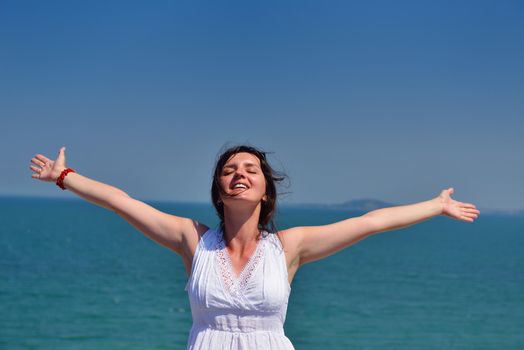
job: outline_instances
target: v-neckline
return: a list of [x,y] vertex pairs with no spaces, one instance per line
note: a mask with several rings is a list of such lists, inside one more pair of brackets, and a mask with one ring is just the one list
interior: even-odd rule
[[262,247],[265,237],[265,232],[262,231],[260,239],[258,240],[256,248],[242,268],[238,276],[234,270],[231,257],[227,249],[223,235],[223,231],[218,230],[218,253],[217,255],[221,271],[222,282],[228,291],[232,293],[239,292],[248,282],[253,272],[260,260],[262,253]]

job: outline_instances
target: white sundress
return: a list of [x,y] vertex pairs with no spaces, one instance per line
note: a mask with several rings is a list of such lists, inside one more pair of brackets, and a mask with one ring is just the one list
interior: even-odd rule
[[291,342],[285,335],[283,327],[285,320],[291,287],[289,286],[285,255],[280,241],[276,235],[263,231],[260,239],[254,252],[238,278],[234,274],[221,229],[209,229],[201,238],[196,249],[189,278],[185,288],[188,293],[193,321],[187,345],[187,350],[245,350],[250,349],[295,350]]

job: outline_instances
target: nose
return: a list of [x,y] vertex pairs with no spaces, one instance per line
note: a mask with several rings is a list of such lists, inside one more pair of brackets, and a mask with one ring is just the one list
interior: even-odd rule
[[235,174],[233,178],[235,180],[245,178],[245,175],[243,173],[239,172],[235,172]]
[[235,171],[235,177],[245,176],[245,170],[241,169],[242,168],[237,168]]

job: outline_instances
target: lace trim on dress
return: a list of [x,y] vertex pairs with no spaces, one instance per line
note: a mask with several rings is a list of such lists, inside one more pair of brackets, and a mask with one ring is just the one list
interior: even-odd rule
[[255,251],[250,258],[237,278],[234,276],[233,267],[230,256],[227,252],[223,234],[219,231],[219,238],[217,244],[217,258],[220,269],[220,272],[225,289],[231,294],[237,294],[246,287],[255,269],[260,262],[263,256],[264,249],[262,249],[262,244],[264,243],[267,232],[262,232],[260,241],[257,244]]

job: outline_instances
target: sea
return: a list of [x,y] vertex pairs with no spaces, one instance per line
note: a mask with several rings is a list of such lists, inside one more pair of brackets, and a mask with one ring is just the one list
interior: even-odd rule
[[[472,223],[437,217],[406,228],[373,235],[329,257],[304,265],[293,280],[284,331],[297,350],[328,349],[524,349],[524,217],[516,215],[487,215],[482,214]],[[78,199],[57,199],[2,197],[0,203],[0,349],[71,350],[90,349],[185,349],[192,320],[187,294],[184,290],[187,276],[179,256],[143,235],[115,213]],[[297,226],[326,224],[364,214],[342,210],[282,205],[278,211],[276,221],[279,229]],[[211,205],[186,203],[148,202],[156,208],[175,215],[194,218],[213,228],[219,223]]]

